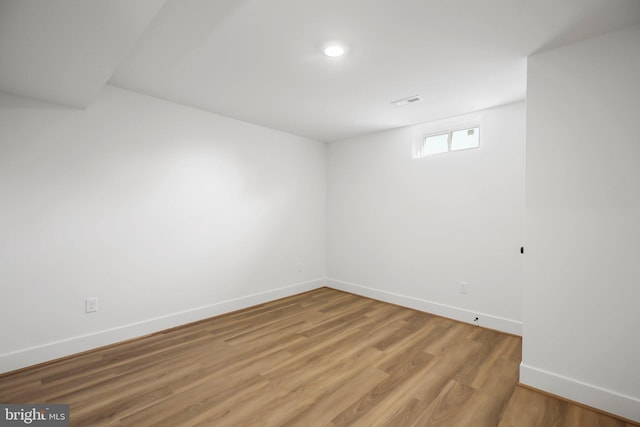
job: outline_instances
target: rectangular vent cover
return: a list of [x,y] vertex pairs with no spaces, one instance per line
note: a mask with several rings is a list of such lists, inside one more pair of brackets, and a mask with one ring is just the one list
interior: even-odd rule
[[422,101],[424,99],[420,96],[416,95],[414,96],[413,96],[395,101],[391,103],[397,106],[402,106]]

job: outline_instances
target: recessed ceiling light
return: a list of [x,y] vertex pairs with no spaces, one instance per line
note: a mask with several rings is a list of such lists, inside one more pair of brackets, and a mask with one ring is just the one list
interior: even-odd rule
[[323,51],[326,56],[334,58],[342,56],[347,52],[347,47],[343,43],[337,42],[329,42],[324,45]]

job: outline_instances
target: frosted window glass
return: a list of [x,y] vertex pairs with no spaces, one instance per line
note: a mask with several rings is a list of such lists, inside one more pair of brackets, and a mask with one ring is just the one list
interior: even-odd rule
[[461,150],[479,147],[479,128],[476,127],[452,132],[451,151]]
[[430,155],[447,152],[448,150],[448,134],[442,134],[433,136],[425,137],[425,150],[424,155]]

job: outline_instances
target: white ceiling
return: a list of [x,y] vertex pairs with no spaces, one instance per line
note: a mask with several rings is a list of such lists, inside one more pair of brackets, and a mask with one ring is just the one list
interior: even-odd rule
[[86,107],[99,93],[118,65],[134,46],[164,2],[164,0],[104,0],[96,1],[64,0],[0,0],[0,90],[14,94],[75,107]]
[[[271,0],[0,0],[0,90],[65,105],[87,107],[106,83],[232,117],[324,141],[328,141],[470,112],[523,99],[526,85],[526,57],[535,52],[628,26],[640,22],[640,0]],[[341,40],[349,46],[349,54],[334,60],[321,54],[321,45],[328,40]],[[392,106],[391,101],[420,94],[425,101],[403,107]]]

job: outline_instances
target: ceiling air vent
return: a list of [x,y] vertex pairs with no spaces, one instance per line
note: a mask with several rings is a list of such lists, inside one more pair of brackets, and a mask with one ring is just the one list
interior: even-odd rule
[[395,101],[391,103],[397,106],[402,106],[422,101],[424,99],[420,96],[416,95],[414,96],[413,96]]

